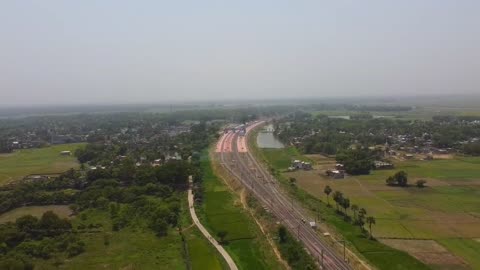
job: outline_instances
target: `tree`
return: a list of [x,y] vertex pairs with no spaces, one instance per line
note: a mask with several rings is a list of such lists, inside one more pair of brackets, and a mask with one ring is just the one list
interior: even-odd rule
[[161,218],[157,218],[153,224],[151,225],[151,229],[155,231],[158,236],[166,236],[167,234],[168,229],[168,225],[166,221],[165,220]]
[[297,180],[295,179],[297,178],[291,177],[289,179],[291,187],[292,186],[294,186]]
[[67,250],[66,250],[69,257],[72,257],[82,253],[85,251],[85,246],[84,242],[80,241],[75,241],[68,246]]
[[426,186],[424,185],[428,182],[425,180],[421,179],[416,181],[416,186],[420,188],[422,188]]
[[283,225],[279,227],[278,232],[279,239],[280,243],[285,243],[287,240],[287,229]]
[[359,209],[358,205],[354,204],[351,206],[351,208],[354,214],[354,222],[358,221],[357,220],[357,212]]
[[392,186],[390,185],[395,185],[395,181],[393,177],[391,176],[389,176],[386,180],[387,185],[388,185]]
[[407,186],[408,178],[408,176],[406,172],[404,171],[398,171],[393,177],[397,183],[398,185],[403,186]]
[[357,222],[359,226],[360,226],[362,230],[364,230],[363,226],[365,222],[365,220],[364,219],[367,213],[368,212],[364,209],[366,208],[360,208],[358,215],[358,218]]
[[333,198],[336,203],[336,204],[337,211],[339,211],[339,207],[338,207],[341,203],[343,199],[343,195],[342,192],[338,191],[335,191],[333,195]]
[[228,233],[227,231],[222,230],[218,232],[217,235],[220,239],[220,243],[224,243],[225,241],[225,239]]
[[71,222],[66,219],[62,219],[57,216],[53,211],[46,211],[42,216],[38,223],[38,226],[42,234],[48,236],[54,236],[62,234],[67,231],[71,229]]
[[104,244],[105,246],[109,246],[110,242],[110,238],[108,234],[104,234]]
[[77,215],[78,214],[79,206],[77,204],[73,204],[69,206],[70,210],[72,210],[73,215]]
[[38,226],[38,218],[35,217],[31,215],[26,215],[19,218],[17,218],[15,224],[19,231],[26,233],[29,233],[35,230]]
[[330,206],[329,200],[329,196],[332,191],[332,190],[329,185],[325,186],[324,191],[324,192],[327,196],[327,205]]
[[342,163],[347,173],[354,175],[369,174],[373,166],[372,153],[367,149],[358,148],[360,149],[350,149],[338,154],[337,154],[336,158],[337,162]]
[[341,205],[344,209],[345,216],[347,216],[347,210],[350,206],[350,200],[347,198],[343,198],[342,202],[341,200]]
[[372,231],[372,224],[376,224],[376,221],[374,217],[372,216],[370,216],[366,218],[366,222],[369,224],[370,238],[373,238]]
[[389,176],[386,180],[387,185],[396,185],[404,187],[408,185],[408,176],[406,172],[404,171],[400,171],[391,176]]
[[118,178],[123,181],[126,182],[132,182],[135,176],[136,170],[135,162],[130,158],[128,157],[123,160],[122,160],[121,164],[118,169],[117,174]]

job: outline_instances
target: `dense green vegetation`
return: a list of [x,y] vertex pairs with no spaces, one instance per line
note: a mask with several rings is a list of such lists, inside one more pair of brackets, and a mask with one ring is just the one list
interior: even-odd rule
[[[280,120],[274,122],[275,132],[282,141],[287,144],[293,143],[304,153],[322,153],[331,155],[349,148],[353,145],[368,147],[376,145],[391,144],[399,144],[410,147],[419,146],[431,146],[439,148],[453,148],[462,151],[466,148],[471,152],[476,152],[476,144],[469,144],[475,139],[480,137],[480,130],[475,118],[460,118],[438,117],[429,121],[403,120],[388,118],[374,118],[370,115],[362,113],[350,119],[334,118],[319,114],[315,116],[304,112],[296,112]],[[402,140],[398,141],[398,136],[403,136]]]
[[62,253],[69,257],[73,257],[85,251],[85,244],[78,236],[73,233],[71,221],[60,218],[51,211],[47,211],[39,218],[30,215],[26,215],[16,219],[15,223],[10,222],[0,225],[0,265],[2,269],[9,269],[17,266],[21,269],[33,269],[33,264],[30,258],[50,259],[55,254]]
[[371,150],[365,149],[359,148],[361,149],[349,149],[339,152],[336,156],[336,160],[343,165],[346,172],[353,175],[368,174],[373,167],[373,162],[375,155]]
[[302,244],[293,237],[283,225],[278,228],[278,243],[281,254],[285,258],[289,265],[293,269],[317,269],[315,263],[312,258],[306,251],[303,247]]
[[[180,215],[186,208],[182,206],[189,175],[193,175],[198,182],[201,178],[201,168],[198,163],[199,153],[202,149],[206,148],[216,135],[216,126],[199,123],[189,127],[189,131],[177,132],[167,140],[155,136],[140,143],[133,143],[139,136],[132,134],[122,133],[112,140],[111,134],[116,134],[114,129],[125,130],[120,126],[110,129],[103,126],[103,135],[97,134],[89,137],[89,145],[79,145],[75,153],[81,163],[80,170],[71,169],[56,176],[16,182],[0,190],[0,214],[24,205],[69,205],[75,217],[72,221],[60,219],[52,212],[47,212],[40,218],[28,215],[18,217],[14,223],[5,223],[0,229],[0,241],[3,266],[8,269],[18,264],[20,268],[43,267],[49,268],[53,265],[66,264],[67,268],[74,268],[80,265],[87,267],[97,267],[100,263],[113,270],[129,266],[166,269],[184,269],[194,264],[197,269],[206,265],[219,266],[219,261],[211,260],[217,255],[210,250],[207,242],[202,241],[195,232],[182,237],[173,229],[181,229]],[[148,159],[158,158],[154,151],[170,147],[181,154],[180,158],[163,158],[155,167]],[[133,118],[128,117],[115,124],[133,122]],[[17,161],[28,170],[32,164]],[[187,245],[189,241],[193,247],[199,248],[198,252]],[[210,258],[203,258],[199,254],[209,254]],[[76,256],[85,257],[77,262]],[[152,250],[157,250],[157,254],[151,254]],[[60,156],[56,146],[56,156]],[[113,251],[116,255],[110,256]],[[137,248],[135,252],[130,251]]]
[[212,235],[216,236],[220,242],[219,233],[226,232],[226,236],[223,242],[225,248],[233,258],[240,269],[279,269],[280,267],[273,254],[270,247],[263,238],[264,237],[248,214],[236,200],[238,200],[228,189],[228,188],[214,173],[211,166],[208,154],[205,151],[202,155],[201,164],[203,175],[203,197],[200,215],[202,217],[204,225],[209,229]]

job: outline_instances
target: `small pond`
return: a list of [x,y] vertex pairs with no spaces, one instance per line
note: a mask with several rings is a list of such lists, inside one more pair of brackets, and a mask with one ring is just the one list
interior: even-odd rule
[[257,144],[259,148],[284,148],[284,146],[282,142],[281,142],[274,136],[273,131],[273,125],[267,125],[262,131],[258,133],[257,140]]

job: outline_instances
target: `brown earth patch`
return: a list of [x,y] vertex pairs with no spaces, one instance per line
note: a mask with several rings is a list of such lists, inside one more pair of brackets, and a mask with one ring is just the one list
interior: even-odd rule
[[440,266],[440,268],[449,269],[468,269],[468,264],[460,258],[456,256],[451,253],[445,248],[433,240],[411,240],[389,239],[383,239],[380,241],[392,247],[406,252],[410,254],[419,260],[426,264],[431,265]]
[[437,154],[433,155],[433,157],[434,161],[436,159],[447,159],[447,160],[455,158],[454,157],[454,155],[452,154]]
[[427,181],[425,185],[427,187],[445,186],[450,186],[451,184],[445,181],[440,180],[431,178],[412,178],[414,179],[410,180],[409,181],[411,185],[415,185],[418,179],[419,180],[425,180]]

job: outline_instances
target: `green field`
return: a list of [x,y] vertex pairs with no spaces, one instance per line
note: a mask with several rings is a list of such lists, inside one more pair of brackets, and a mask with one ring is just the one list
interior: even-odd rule
[[287,147],[282,149],[278,149],[266,148],[262,149],[262,152],[265,157],[274,168],[283,169],[281,170],[287,169],[290,165],[292,160],[296,159],[300,159],[305,161],[309,160],[302,156],[295,147]]
[[[327,207],[325,203],[321,203],[318,199],[318,194],[312,194],[311,191],[319,191],[319,194],[323,194],[323,186],[315,186],[302,189],[290,189],[288,183],[284,186],[308,208],[313,211],[318,211],[323,220],[330,226],[334,227],[335,231],[339,233],[349,241],[348,245],[369,261],[373,265],[381,269],[396,269],[400,270],[421,269],[429,269],[427,266],[406,253],[389,247],[379,242],[366,239],[362,234],[358,227],[344,221],[342,217],[338,216],[332,208]],[[300,174],[292,174],[284,171],[289,165],[292,159],[300,157],[296,149],[291,147],[284,149],[260,149],[256,148],[255,152],[272,168],[280,181],[286,184],[289,177],[296,177],[298,186],[302,188],[302,179],[304,176]],[[305,160],[307,159],[315,162],[319,162],[310,156],[301,158]],[[318,172],[314,175],[318,177]]]
[[61,156],[59,152],[68,150],[73,152],[77,149],[86,145],[82,143],[77,144],[65,144],[52,146],[44,148],[26,149],[18,150],[12,153],[6,154],[0,154],[0,184],[4,184],[21,178],[30,174],[56,173],[60,173],[72,168],[77,168],[79,165],[76,158],[73,156]]
[[438,241],[449,250],[454,253],[459,255],[464,258],[470,265],[474,269],[480,269],[480,258],[479,254],[480,250],[480,239],[473,240],[471,239],[443,239]]
[[182,233],[184,237],[191,268],[194,270],[210,269],[215,270],[227,269],[226,263],[218,252],[199,230],[193,223],[190,215],[187,198],[185,193],[185,199],[181,202],[182,210],[180,218],[180,222],[182,229]]
[[[171,230],[167,236],[159,238],[155,234],[148,230],[136,230],[128,228],[115,232],[111,230],[111,221],[107,212],[96,210],[86,210],[86,220],[81,220],[80,216],[73,220],[74,228],[80,224],[95,224],[99,223],[104,226],[100,229],[104,232],[90,233],[81,233],[80,238],[86,243],[86,251],[78,256],[71,258],[61,258],[62,263],[61,268],[68,269],[179,269],[187,269],[183,255],[182,241],[177,231]],[[47,261],[41,260],[35,261],[36,269],[52,269],[55,259],[51,259]],[[109,240],[109,244],[105,246],[104,241],[106,236]]]
[[228,233],[226,237],[228,243],[224,246],[236,263],[239,269],[282,269],[265,238],[249,215],[242,207],[239,200],[217,176],[213,172],[209,159],[208,154],[204,153],[202,157],[202,166],[204,170],[204,199],[203,206],[198,213],[203,223],[214,237],[220,231],[225,231]]
[[[480,158],[470,157],[457,157],[447,160],[422,161],[416,160],[395,162],[395,169],[374,171],[370,175],[358,176],[351,176],[345,179],[334,180],[324,175],[325,169],[333,167],[335,160],[324,157],[313,158],[309,156],[317,164],[314,170],[310,171],[285,172],[278,175],[285,180],[291,177],[297,178],[297,183],[306,197],[312,196],[327,201],[323,190],[326,185],[330,185],[333,190],[341,190],[345,196],[350,197],[351,202],[367,209],[368,214],[375,216],[374,236],[379,239],[401,238],[405,240],[401,249],[417,256],[410,247],[416,245],[416,239],[431,239],[435,240],[446,248],[455,256],[449,261],[436,262],[429,258],[425,260],[435,269],[445,263],[452,263],[451,267],[462,267],[454,264],[463,261],[470,263],[471,270],[478,268],[478,260],[480,252],[474,239],[480,238],[480,203],[478,199],[480,195]],[[260,150],[265,160],[279,172],[284,171],[288,166],[293,150],[273,149]],[[385,186],[385,178],[399,170],[405,170],[409,175],[409,180],[412,184],[419,179],[427,179],[427,188],[418,188],[414,186],[406,188]],[[360,243],[356,237],[346,236],[364,256],[376,262],[382,261],[374,256],[379,252],[366,253],[363,245],[369,243]],[[343,221],[337,222],[330,217],[326,217],[343,235],[348,234],[348,227]],[[429,252],[428,248],[423,252]]]
[[[183,202],[182,224],[186,227],[183,232],[185,242],[182,241],[182,237],[176,229],[171,229],[166,237],[158,237],[152,231],[135,226],[126,228],[119,231],[112,231],[111,219],[106,211],[91,209],[83,212],[71,221],[75,229],[78,225],[103,224],[97,232],[81,233],[77,234],[86,245],[84,253],[72,258],[67,258],[62,255],[58,257],[54,256],[48,260],[38,259],[34,261],[36,269],[53,269],[56,262],[61,262],[61,268],[66,269],[188,269],[189,264],[193,270],[211,269],[216,270],[225,269],[222,258],[195,226],[191,226],[186,198]],[[70,213],[68,206],[57,205],[45,206],[21,207],[6,213],[0,217],[0,222],[13,221],[20,216],[29,214],[40,217],[45,211],[51,210],[66,218]],[[86,214],[86,219],[81,218],[82,214]],[[108,246],[103,242],[108,238]]]
[[184,233],[187,244],[188,250],[191,266],[193,270],[201,270],[205,269],[218,270],[224,269],[222,265],[222,259],[220,255],[210,243],[200,232],[196,227],[193,227]]
[[69,218],[72,212],[67,205],[47,205],[45,206],[32,206],[20,207],[12,210],[0,215],[0,223],[13,222],[18,218],[25,215],[31,215],[40,218],[44,213],[48,211],[52,211],[62,218]]

